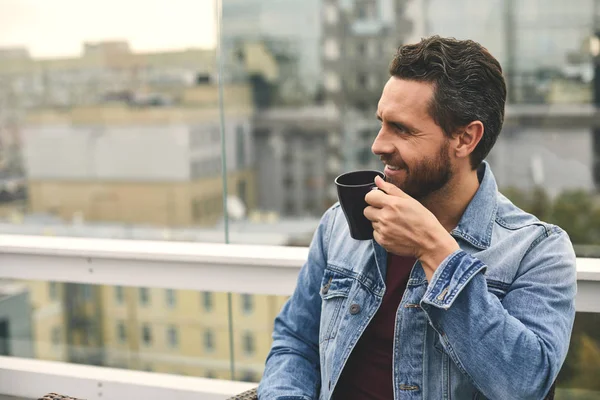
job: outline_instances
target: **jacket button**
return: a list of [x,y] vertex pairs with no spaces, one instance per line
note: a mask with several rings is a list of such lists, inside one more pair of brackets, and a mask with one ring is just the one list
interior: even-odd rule
[[352,304],[350,307],[350,313],[353,315],[355,315],[359,313],[361,309],[359,304]]
[[321,293],[324,295],[327,294],[330,287],[330,284],[328,283],[326,284],[322,287]]

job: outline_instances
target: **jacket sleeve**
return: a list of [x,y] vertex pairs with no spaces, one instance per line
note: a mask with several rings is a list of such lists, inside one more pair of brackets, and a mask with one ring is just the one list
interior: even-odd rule
[[275,320],[272,346],[266,362],[265,370],[258,390],[259,400],[315,400],[319,398],[320,385],[319,329],[321,310],[320,288],[327,257],[327,247],[335,210],[331,209],[325,213],[313,238],[309,251],[308,259],[300,271],[295,291]]
[[487,267],[481,261],[461,250],[450,255],[436,271],[421,302],[421,306],[428,316],[430,323],[437,332],[444,349],[458,367],[487,398],[503,398],[508,387],[517,399],[540,399],[544,398],[557,376],[567,354],[575,314],[576,276],[576,258],[567,234],[558,227],[550,227],[534,242],[522,260],[517,276],[502,301],[488,290],[484,272]]

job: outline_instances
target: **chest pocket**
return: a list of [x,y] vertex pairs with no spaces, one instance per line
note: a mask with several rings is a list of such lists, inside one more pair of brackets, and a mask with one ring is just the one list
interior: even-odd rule
[[322,280],[320,294],[322,301],[320,328],[319,339],[320,343],[332,339],[336,336],[342,315],[342,310],[345,309],[354,280],[353,278],[336,270],[327,267],[324,272],[324,275]]

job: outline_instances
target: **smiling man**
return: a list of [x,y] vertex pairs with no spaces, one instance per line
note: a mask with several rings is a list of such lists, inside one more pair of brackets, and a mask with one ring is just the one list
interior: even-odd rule
[[376,179],[378,189],[367,194],[365,216],[373,223],[374,241],[353,241],[339,204],[326,212],[312,242],[308,259],[300,273],[297,288],[276,319],[271,350],[259,391],[260,400],[467,399],[542,399],[548,395],[567,354],[575,310],[576,277],[574,252],[566,232],[518,209],[498,191],[490,166],[484,161],[501,130],[507,91],[499,62],[475,42],[433,37],[400,48],[390,66],[390,77],[379,101],[377,115],[382,124],[371,149],[385,164],[386,181]]

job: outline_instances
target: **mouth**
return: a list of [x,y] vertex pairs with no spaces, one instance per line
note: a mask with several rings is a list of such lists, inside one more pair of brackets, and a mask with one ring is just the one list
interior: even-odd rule
[[403,174],[405,172],[405,168],[397,166],[386,164],[384,170],[384,175],[391,177],[392,177]]

